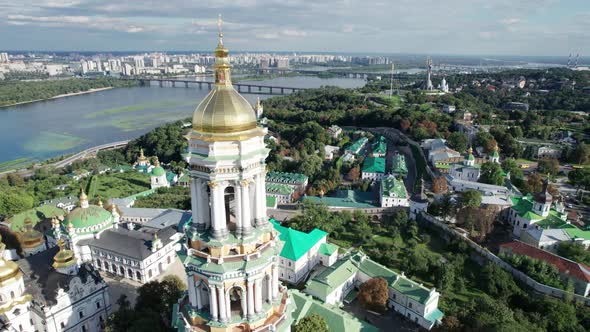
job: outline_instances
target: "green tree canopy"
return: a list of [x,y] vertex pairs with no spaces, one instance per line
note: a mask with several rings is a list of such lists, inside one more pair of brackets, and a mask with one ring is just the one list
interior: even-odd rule
[[330,332],[329,328],[325,319],[321,316],[317,314],[313,314],[306,316],[299,320],[293,327],[293,332]]
[[465,191],[461,193],[461,203],[463,207],[470,207],[477,208],[481,205],[482,197],[480,192],[476,190],[471,189]]
[[482,164],[479,182],[488,184],[497,185],[503,185],[504,179],[502,173],[502,169],[500,165],[496,163],[491,162],[487,162]]

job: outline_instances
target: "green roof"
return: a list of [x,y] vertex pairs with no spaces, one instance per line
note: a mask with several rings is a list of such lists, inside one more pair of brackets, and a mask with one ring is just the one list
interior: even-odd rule
[[295,189],[291,186],[285,184],[275,183],[266,183],[266,192],[269,193],[284,195],[289,195],[293,194],[294,190]]
[[528,220],[535,221],[538,226],[545,228],[558,228],[567,222],[563,218],[566,216],[552,208],[551,208],[548,216],[544,217],[534,212],[533,208],[534,204],[534,198],[529,194],[522,197],[512,197],[512,201],[514,205],[512,207],[516,212],[520,216]]
[[590,231],[580,229],[571,224],[567,224],[559,228],[563,228],[568,235],[573,238],[577,238],[586,240],[590,240]]
[[373,154],[386,154],[387,150],[387,144],[385,138],[382,136],[380,136],[378,140],[372,145]]
[[336,196],[331,196],[333,197],[325,196],[321,197],[317,196],[305,196],[303,199],[304,203],[306,201],[318,204],[324,204],[331,207],[356,208],[358,209],[365,208],[373,208],[378,207],[375,203],[374,197],[372,193],[368,192],[364,192],[353,190],[340,190],[336,192]]
[[424,304],[426,303],[430,295],[430,290],[418,284],[411,280],[404,277],[400,277],[392,286],[393,289],[397,291],[411,299],[419,303]]
[[394,175],[390,175],[385,178],[381,180],[381,185],[380,189],[382,196],[390,197],[403,198],[407,198],[407,191],[404,184],[402,180],[397,180]]
[[71,211],[65,218],[62,224],[67,227],[70,221],[75,228],[83,228],[98,225],[106,221],[110,223],[112,217],[110,212],[99,206],[94,205],[90,205],[86,208],[78,207]]
[[322,296],[324,299],[336,289],[350,278],[357,273],[358,270],[351,260],[346,258],[338,261],[306,283],[306,290],[310,293],[316,294]]
[[392,173],[397,174],[403,175],[407,175],[408,171],[405,156],[401,154],[397,154],[393,156],[392,165]]
[[276,197],[268,195],[266,197],[266,207],[269,208],[274,208],[276,205]]
[[183,174],[179,177],[178,181],[179,183],[188,182],[190,181],[190,177],[188,171],[185,170]]
[[467,160],[475,160],[475,158],[473,154],[468,154],[467,156]]
[[440,169],[450,169],[451,165],[447,163],[443,163],[437,162],[435,164],[435,168]]
[[283,247],[279,256],[295,261],[307,254],[309,250],[321,240],[327,236],[327,233],[318,229],[313,229],[310,233],[306,233],[282,226],[275,220],[271,218],[271,222],[276,230],[280,233],[279,239],[284,242]]
[[328,243],[323,243],[320,245],[319,252],[319,253],[326,256],[330,256],[335,252],[338,250],[338,246]]
[[140,197],[145,197],[150,195],[156,192],[156,188],[152,188],[154,189],[149,189],[145,191],[132,195],[124,198],[126,199],[135,200]]
[[66,211],[53,205],[46,204],[48,205],[42,205],[36,208],[25,211],[15,215],[7,220],[10,224],[10,229],[13,231],[20,231],[24,227],[24,223],[25,219],[29,218],[34,226],[39,222],[43,220],[51,218],[54,216],[64,216],[66,213]]
[[385,164],[386,166],[385,158],[379,157],[367,157],[364,161],[362,169],[362,172],[373,173],[385,173]]
[[434,323],[436,322],[440,322],[444,316],[444,313],[437,308],[436,309],[432,311],[427,315],[426,314],[425,319],[429,321]]
[[299,173],[277,172],[268,172],[266,175],[266,182],[275,182],[287,184],[300,184],[304,183],[309,180],[306,175]]
[[160,166],[158,166],[153,168],[150,174],[153,176],[162,176],[166,174],[166,171]]
[[354,154],[358,154],[365,144],[366,144],[368,140],[366,137],[362,137],[356,141],[351,145],[346,148],[345,151],[348,151]]
[[313,298],[298,291],[293,289],[289,290],[290,296],[296,304],[296,309],[293,313],[293,317],[296,322],[304,317],[312,314],[316,314],[324,318],[330,331],[347,332],[377,332],[380,330],[372,325],[362,321],[334,305],[326,304],[314,299]]

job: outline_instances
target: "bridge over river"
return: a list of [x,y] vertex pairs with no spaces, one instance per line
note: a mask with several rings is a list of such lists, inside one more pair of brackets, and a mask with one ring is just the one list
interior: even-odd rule
[[[273,95],[281,95],[289,93],[293,93],[299,91],[306,90],[306,88],[291,87],[283,86],[266,85],[251,83],[238,83],[233,83],[234,87],[241,93],[243,93]],[[154,82],[158,82],[160,87],[170,86],[174,87],[183,86],[186,88],[193,87],[197,87],[202,90],[205,87],[210,90],[215,83],[210,81],[203,81],[183,79],[161,78],[152,77],[148,78],[122,78],[125,80],[133,80],[138,81],[143,85],[150,85]]]

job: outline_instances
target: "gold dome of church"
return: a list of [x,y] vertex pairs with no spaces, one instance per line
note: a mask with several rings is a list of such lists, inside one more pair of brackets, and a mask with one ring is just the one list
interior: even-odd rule
[[2,238],[0,234],[0,287],[10,283],[21,276],[21,273],[18,265],[14,262],[3,258],[5,248],[5,244],[2,242]]
[[219,43],[215,51],[215,63],[214,67],[215,75],[215,85],[211,91],[197,107],[193,114],[192,126],[195,131],[203,133],[218,134],[236,133],[256,128],[257,124],[255,112],[249,102],[234,89],[231,80],[231,68],[228,58],[228,50],[224,47],[222,39],[223,35],[221,31],[221,20],[218,21],[219,35]]

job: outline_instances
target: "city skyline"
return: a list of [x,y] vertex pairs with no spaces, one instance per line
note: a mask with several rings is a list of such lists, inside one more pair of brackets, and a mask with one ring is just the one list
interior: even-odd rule
[[376,2],[369,5],[354,1],[328,1],[320,3],[305,1],[203,1],[192,3],[176,1],[141,8],[136,5],[108,1],[99,3],[80,0],[28,0],[17,3],[0,1],[0,36],[0,44],[5,50],[92,51],[170,50],[186,51],[208,49],[214,42],[217,14],[221,13],[224,18],[225,41],[235,50],[266,51],[399,53],[475,55],[525,55],[566,56],[570,53],[584,55],[589,54],[590,48],[585,42],[590,38],[590,4],[580,0],[568,2],[548,0],[538,1],[523,0],[494,2],[455,0],[443,3],[428,0],[419,4],[403,0],[390,3]]

